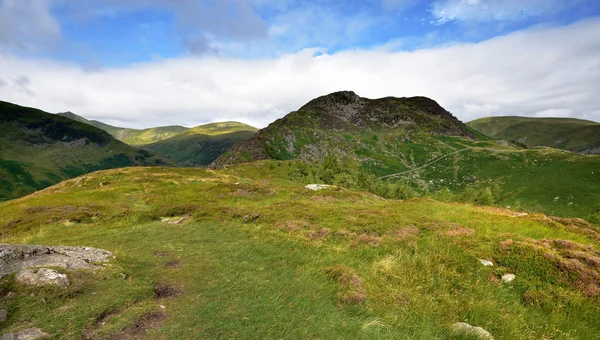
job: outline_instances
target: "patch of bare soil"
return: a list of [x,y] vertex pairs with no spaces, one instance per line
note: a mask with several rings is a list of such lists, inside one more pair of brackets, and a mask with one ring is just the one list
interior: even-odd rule
[[121,332],[112,335],[109,339],[112,340],[138,340],[147,339],[147,334],[149,331],[157,329],[161,327],[163,322],[168,318],[168,314],[161,312],[151,312],[138,319],[135,324],[128,327]]

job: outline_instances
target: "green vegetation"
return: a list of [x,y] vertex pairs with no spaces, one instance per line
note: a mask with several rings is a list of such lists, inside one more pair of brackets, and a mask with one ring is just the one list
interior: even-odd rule
[[468,126],[484,134],[496,139],[510,140],[525,144],[529,147],[544,146],[567,150],[580,153],[589,154],[600,154],[600,123],[584,120],[568,118],[540,118],[518,117],[511,116],[509,117],[491,117],[478,119],[467,123]]
[[[57,339],[118,338],[121,332],[135,329],[135,323],[149,326],[148,339],[231,338],[258,338],[447,339],[453,322],[464,322],[487,329],[497,339],[594,339],[600,332],[599,273],[600,229],[577,219],[559,219],[537,214],[518,216],[510,210],[441,202],[422,198],[401,201],[384,199],[368,193],[336,187],[314,192],[304,188],[304,184],[287,180],[302,164],[293,162],[264,161],[218,170],[158,168],[127,168],[97,172],[64,182],[37,194],[0,204],[0,243],[15,243],[92,246],[113,251],[117,257],[102,270],[69,272],[72,283],[67,289],[30,289],[16,284],[12,275],[0,280],[0,293],[9,316],[3,330],[10,331],[37,326]],[[343,166],[331,159],[319,169],[319,176],[331,179],[330,172],[344,172]],[[504,284],[499,278],[506,273],[516,273],[516,280]],[[492,260],[494,267],[482,267],[478,259]],[[181,224],[164,223],[182,217]]]
[[228,121],[230,122],[220,122],[207,124],[198,126],[191,129],[184,134],[187,135],[194,135],[194,134],[215,136],[222,135],[231,134],[235,132],[255,132],[259,129],[243,123]]
[[183,166],[204,166],[209,164],[225,152],[233,145],[238,142],[248,140],[256,133],[257,129],[245,124],[234,122],[226,122],[222,123],[213,123],[196,127],[170,138],[152,144],[141,146],[146,150],[154,152],[165,156]]
[[135,146],[139,146],[152,143],[172,137],[189,129],[181,126],[166,126],[143,129],[134,129],[117,127],[94,120],[88,120],[71,112],[66,112],[64,113],[59,113],[59,115],[84,123],[91,125],[107,132],[115,138],[127,144]]
[[103,131],[92,126],[63,117],[38,110],[19,106],[5,102],[0,102],[0,201],[19,197],[47,187],[63,180],[96,170],[136,165],[164,164],[163,160],[146,151],[136,149],[119,142]]

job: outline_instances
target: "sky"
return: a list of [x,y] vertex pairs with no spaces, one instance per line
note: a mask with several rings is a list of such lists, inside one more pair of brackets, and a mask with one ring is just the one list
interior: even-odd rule
[[487,116],[514,115],[538,117],[571,117],[600,121],[600,0],[217,0],[0,0],[0,100],[38,108],[54,113],[67,111],[118,126],[140,128],[167,125],[193,126],[211,122],[236,120],[262,128],[318,96],[341,90],[350,90],[367,98],[425,96],[435,100],[464,122]]

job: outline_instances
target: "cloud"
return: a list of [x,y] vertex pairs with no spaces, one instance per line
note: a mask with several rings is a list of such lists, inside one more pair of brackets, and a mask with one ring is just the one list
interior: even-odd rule
[[59,24],[50,12],[50,1],[46,0],[0,0],[0,49],[14,49],[19,51],[34,52],[50,47],[54,47],[61,38],[61,28]]
[[[0,56],[0,94],[0,99],[43,109],[52,112],[72,111],[88,118],[98,118],[132,127],[144,127],[172,124],[195,125],[213,121],[238,120],[262,127],[291,111],[295,110],[314,97],[339,90],[353,90],[360,95],[372,98],[388,96],[410,96],[423,95],[433,98],[464,121],[491,115],[517,115],[532,116],[561,114],[600,121],[600,43],[600,20],[594,19],[562,27],[525,30],[479,43],[464,44],[405,52],[395,52],[384,49],[348,51],[317,55],[314,48],[275,58],[247,60],[225,57],[182,58],[150,62],[119,68],[110,68],[89,72],[74,64],[38,59],[25,60],[6,54]],[[29,79],[25,84],[29,94],[19,87],[17,79]]]
[[[517,21],[547,14],[555,13],[569,5],[569,0],[438,0],[432,4],[431,12],[437,23],[441,24],[452,21],[471,21],[475,22],[494,21]],[[578,0],[574,0],[570,4],[578,2]]]

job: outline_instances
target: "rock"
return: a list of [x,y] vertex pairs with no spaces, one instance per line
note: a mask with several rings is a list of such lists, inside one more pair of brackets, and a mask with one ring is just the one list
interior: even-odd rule
[[487,267],[488,266],[492,266],[494,265],[493,262],[489,261],[490,260],[480,259],[479,261],[482,265]]
[[513,281],[516,277],[516,275],[514,274],[506,274],[501,277],[502,282],[509,282]]
[[33,340],[42,338],[50,336],[46,333],[37,328],[28,328],[30,329],[25,329],[17,333],[8,333],[1,336],[0,340]]
[[14,245],[0,244],[0,278],[4,277],[14,272],[18,272],[24,269],[39,267],[59,267],[67,269],[75,269],[86,268],[91,269],[98,268],[93,263],[107,262],[114,257],[112,253],[108,251],[100,249],[85,247],[55,246],[19,245]]
[[43,286],[52,285],[60,287],[67,287],[70,283],[67,275],[59,273],[54,270],[46,268],[40,268],[36,269],[24,270],[18,273],[15,278],[16,282],[26,285],[37,286]]
[[487,331],[480,327],[476,327],[462,322],[458,322],[453,324],[451,328],[452,330],[452,334],[458,336],[468,336],[483,340],[494,340],[493,336]]
[[319,184],[309,184],[304,187],[307,189],[311,189],[309,190],[317,191],[331,187],[329,186],[331,185]]
[[0,310],[0,322],[5,322],[7,320],[8,316],[8,314],[6,310],[5,309],[1,309],[3,310]]
[[246,215],[243,216],[244,223],[248,223],[252,222],[256,220],[260,217],[260,215],[256,213],[252,214]]
[[186,216],[182,216],[184,217],[166,217],[161,219],[161,222],[170,224],[171,225],[179,225],[183,223],[188,217]]

